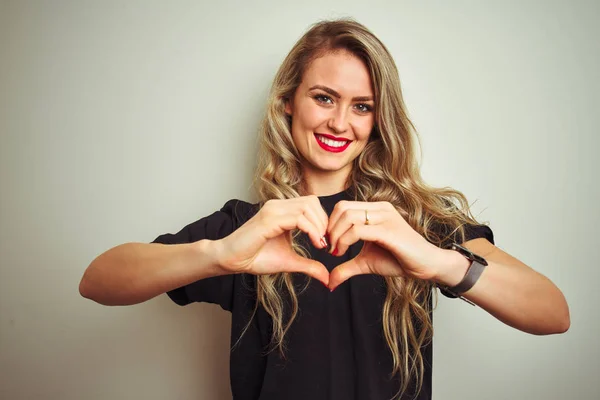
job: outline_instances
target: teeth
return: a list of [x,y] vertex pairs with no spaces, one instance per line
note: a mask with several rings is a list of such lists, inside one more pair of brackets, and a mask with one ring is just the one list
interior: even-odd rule
[[328,139],[321,136],[317,136],[317,139],[323,143],[329,146],[334,147],[340,147],[344,146],[347,142],[348,141],[340,141]]

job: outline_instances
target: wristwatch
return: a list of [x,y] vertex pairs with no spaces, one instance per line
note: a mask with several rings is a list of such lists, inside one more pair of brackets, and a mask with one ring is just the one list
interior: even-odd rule
[[441,293],[450,298],[459,298],[474,306],[475,304],[463,297],[462,294],[472,288],[479,278],[484,269],[488,264],[486,260],[482,257],[461,246],[453,242],[449,249],[457,251],[467,258],[471,263],[463,279],[457,285],[450,287],[438,285]]

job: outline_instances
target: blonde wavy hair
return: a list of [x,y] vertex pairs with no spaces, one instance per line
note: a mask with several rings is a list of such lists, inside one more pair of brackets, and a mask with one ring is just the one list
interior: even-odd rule
[[[269,199],[287,199],[306,195],[302,172],[301,157],[292,140],[290,117],[285,114],[285,103],[293,97],[306,69],[313,60],[330,52],[347,51],[362,60],[369,70],[375,97],[375,124],[365,149],[354,161],[353,169],[346,184],[356,201],[386,201],[391,203],[412,227],[430,242],[442,248],[451,241],[464,241],[464,224],[478,224],[471,214],[467,200],[461,192],[450,188],[435,188],[427,185],[421,177],[416,152],[419,137],[407,114],[402,94],[398,71],[392,56],[382,42],[364,26],[351,18],[321,21],[315,24],[298,40],[276,73],[268,99],[266,111],[259,132],[260,147],[254,185],[261,206]],[[403,395],[412,381],[416,386],[416,394],[421,390],[424,372],[422,349],[432,339],[433,329],[431,318],[433,283],[407,277],[385,277],[387,293],[382,313],[384,335],[393,358],[393,370],[389,374],[398,376],[400,384],[399,397]],[[257,299],[254,313],[260,304],[272,319],[271,351],[277,348],[285,356],[285,335],[298,313],[298,301],[292,273],[257,276]],[[298,230],[290,234],[290,244],[299,255],[308,256],[307,251],[298,244]]]

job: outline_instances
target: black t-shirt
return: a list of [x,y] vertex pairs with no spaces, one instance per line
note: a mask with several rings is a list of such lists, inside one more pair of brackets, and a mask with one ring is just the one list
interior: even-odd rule
[[[298,296],[299,312],[286,336],[286,358],[282,359],[277,349],[265,355],[270,343],[271,335],[270,317],[260,306],[248,329],[230,355],[230,382],[234,400],[390,400],[400,387],[396,375],[391,380],[392,358],[383,334],[382,309],[386,294],[385,280],[379,275],[359,275],[351,278],[331,292],[319,280],[311,279],[308,288]],[[235,343],[248,322],[255,305],[255,276],[247,274],[234,274],[204,279],[166,293],[174,302],[182,306],[194,302],[207,302],[217,304],[232,313],[231,344]],[[153,243],[173,244],[190,243],[204,239],[217,240],[228,235],[258,212],[258,206],[239,200],[230,200],[217,212],[188,225],[176,234],[162,234]],[[343,257],[331,256],[326,250],[316,249],[304,234],[300,239],[312,258],[324,264],[330,270],[359,254],[363,242],[353,244]],[[417,400],[431,399],[432,378],[432,344],[422,348],[425,367],[423,385]],[[351,200],[349,192],[344,192],[319,198],[329,216],[339,200]],[[493,243],[493,232],[485,225],[468,227],[466,240],[483,236]],[[301,274],[294,274],[294,285],[301,288],[308,278]]]

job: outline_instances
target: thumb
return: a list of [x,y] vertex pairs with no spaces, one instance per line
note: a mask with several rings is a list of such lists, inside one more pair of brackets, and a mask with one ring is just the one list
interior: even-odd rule
[[283,260],[285,272],[300,272],[312,277],[322,282],[327,288],[329,284],[329,272],[325,266],[320,262],[303,257],[295,253],[292,253]]
[[358,256],[348,261],[339,265],[331,271],[329,279],[329,286],[331,293],[341,284],[347,280],[354,276],[363,274],[367,274],[369,272],[364,272],[359,263]]

